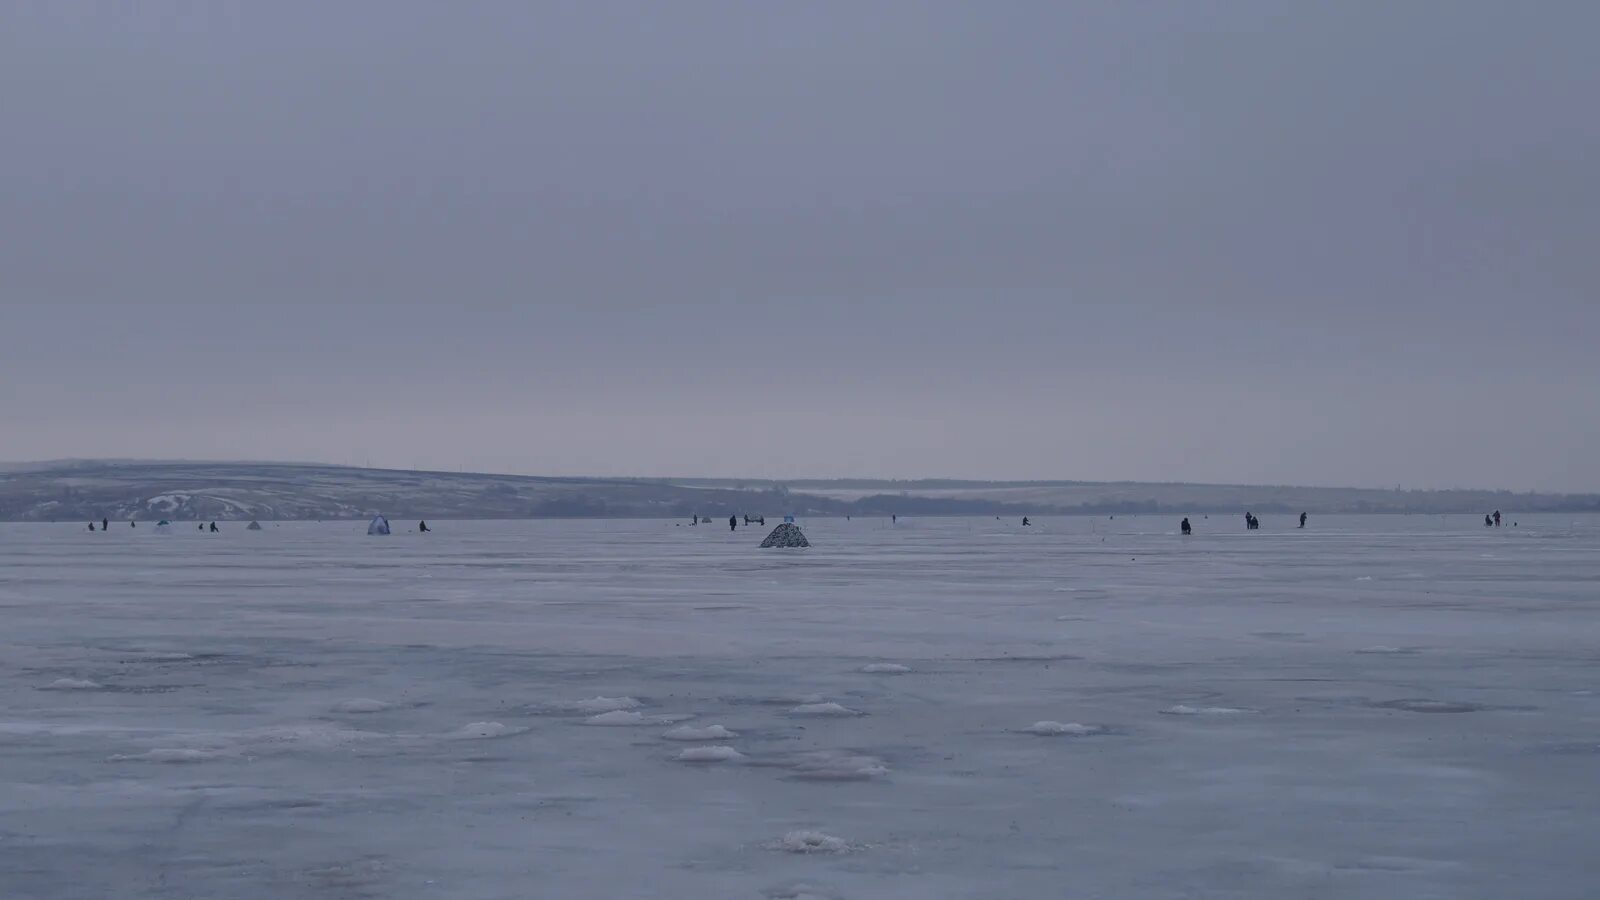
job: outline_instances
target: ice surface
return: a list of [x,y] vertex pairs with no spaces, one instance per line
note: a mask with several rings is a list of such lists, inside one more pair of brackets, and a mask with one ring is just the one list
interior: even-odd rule
[[905,665],[890,663],[876,663],[863,666],[859,671],[869,674],[903,674],[913,671]]
[[[980,519],[808,520],[806,554],[760,552],[746,533],[653,521],[429,522],[435,533],[369,540],[364,520],[200,534],[186,521],[160,539],[148,527],[90,534],[80,525],[0,525],[0,896],[23,898],[764,898],[1283,897],[1582,898],[1593,896],[1593,835],[1600,832],[1600,516],[1517,516],[1519,528],[1483,529],[1480,517],[1317,517],[1305,532],[1224,530],[1215,515],[1190,539],[1169,536],[1175,517],[1036,519],[1030,535]],[[1026,734],[1036,720],[1105,728],[1087,739]],[[678,752],[727,746],[742,758],[680,760]],[[823,703],[866,715],[797,715],[790,710]],[[576,727],[617,712],[641,727]],[[660,722],[697,714],[682,731]]]

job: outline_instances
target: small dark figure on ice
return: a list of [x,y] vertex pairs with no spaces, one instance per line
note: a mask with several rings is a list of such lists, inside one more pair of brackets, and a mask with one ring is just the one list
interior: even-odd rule
[[420,520],[418,528],[419,533],[427,533],[431,530],[426,524],[425,520]]
[[1495,526],[1498,527],[1501,525],[1501,515],[1500,511],[1496,510],[1493,514],[1493,521]]
[[1022,525],[1026,527],[1031,525],[1029,518],[1025,516],[1022,520]]
[[738,524],[736,516],[730,516],[729,521],[730,531],[736,531]]
[[109,531],[109,524],[108,519],[102,518],[101,529],[103,531]]
[[209,530],[211,533],[215,533],[219,531],[216,521],[212,521],[209,526]]
[[1299,519],[1299,528],[1303,529],[1305,527],[1308,516],[1306,512],[1301,512]]
[[88,529],[93,533],[96,529],[94,523],[91,521],[88,525]]
[[1186,516],[1181,522],[1180,526],[1182,535],[1188,536],[1192,534],[1192,527],[1190,522]]

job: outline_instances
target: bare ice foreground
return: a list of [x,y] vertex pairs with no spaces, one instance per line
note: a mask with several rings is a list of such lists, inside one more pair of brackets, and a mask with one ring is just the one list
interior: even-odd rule
[[1276,515],[1248,534],[1240,517],[1194,518],[1196,537],[1176,536],[1177,518],[1040,519],[1030,528],[991,519],[805,521],[809,551],[757,550],[765,530],[659,522],[430,522],[436,533],[367,537],[365,522],[227,525],[222,534],[74,525],[0,525],[0,897],[13,898],[1590,898],[1600,882],[1600,516],[1517,516],[1519,526],[1484,530],[1479,517],[1314,517],[1304,533]]

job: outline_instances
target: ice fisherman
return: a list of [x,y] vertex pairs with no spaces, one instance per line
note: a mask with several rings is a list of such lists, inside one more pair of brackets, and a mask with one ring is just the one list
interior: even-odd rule
[[729,519],[730,531],[736,531],[738,523],[737,521],[737,517],[731,515]]
[[102,518],[101,529],[103,531],[109,531],[109,524],[108,519]]
[[1492,527],[1493,525],[1492,516],[1486,513],[1484,521],[1485,527]]
[[1501,524],[1501,513],[1498,509],[1493,513],[1493,517],[1494,525],[1498,528]]
[[1183,535],[1187,536],[1192,534],[1192,527],[1190,522],[1187,517],[1186,517],[1181,520],[1180,528]]
[[430,530],[426,524],[425,520],[419,520],[419,524],[418,529],[420,533],[428,533]]
[[1026,527],[1031,525],[1028,517],[1024,516],[1022,520],[1022,525]]
[[88,523],[88,530],[92,532],[96,530],[93,522],[92,521]]
[[1306,512],[1303,511],[1300,515],[1299,520],[1299,528],[1303,529],[1305,527],[1308,516]]
[[218,533],[219,529],[216,522],[212,521],[209,526],[209,531],[212,533]]

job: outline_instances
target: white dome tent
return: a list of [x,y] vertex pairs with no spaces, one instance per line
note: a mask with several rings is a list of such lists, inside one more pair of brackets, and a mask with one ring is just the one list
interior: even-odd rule
[[387,535],[392,534],[388,520],[383,515],[378,515],[373,518],[368,527],[368,535]]

